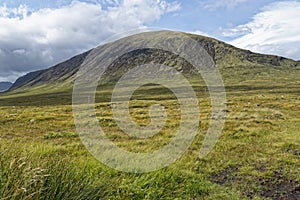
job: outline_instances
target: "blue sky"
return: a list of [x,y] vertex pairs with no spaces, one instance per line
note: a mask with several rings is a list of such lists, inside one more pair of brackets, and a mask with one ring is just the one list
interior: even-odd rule
[[171,29],[205,35],[219,39],[239,47],[262,53],[281,55],[287,57],[300,60],[300,0],[284,1],[262,0],[153,0],[49,0],[0,0],[0,81],[14,81],[17,77],[34,70],[45,68],[98,45],[108,37],[114,34],[142,27],[155,27],[165,29]]

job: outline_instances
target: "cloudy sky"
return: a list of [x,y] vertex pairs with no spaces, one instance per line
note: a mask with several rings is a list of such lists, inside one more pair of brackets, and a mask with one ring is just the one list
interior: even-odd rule
[[28,72],[48,67],[96,46],[112,35],[126,31],[143,27],[155,27],[195,33],[210,36],[227,42],[239,47],[262,53],[275,54],[295,59],[300,61],[300,0],[288,1],[260,0],[47,0],[0,0],[0,81],[13,81],[20,76]]

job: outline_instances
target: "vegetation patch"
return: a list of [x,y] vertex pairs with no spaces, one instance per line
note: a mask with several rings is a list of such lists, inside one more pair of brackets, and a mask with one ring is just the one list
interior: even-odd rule
[[48,133],[44,135],[43,136],[44,139],[48,139],[63,138],[67,138],[78,137],[78,134],[74,132],[51,132],[49,133]]

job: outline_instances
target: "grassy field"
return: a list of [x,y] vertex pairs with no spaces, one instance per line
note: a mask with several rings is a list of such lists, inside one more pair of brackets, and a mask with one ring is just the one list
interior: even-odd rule
[[[180,159],[166,168],[154,172],[143,174],[126,173],[113,170],[99,162],[86,150],[76,132],[72,114],[71,97],[71,90],[53,87],[53,91],[48,89],[47,94],[42,92],[42,87],[28,92],[19,91],[0,95],[0,199],[142,199],[300,199],[300,91],[299,70],[256,69],[246,68],[244,70],[224,69],[222,73],[227,94],[227,118],[222,135],[214,149],[208,156],[202,159],[197,158],[208,126],[211,108],[208,94],[202,82],[191,81],[199,98],[201,125],[193,143]],[[156,86],[146,86],[137,90],[130,103],[130,112],[135,121],[143,126],[149,123],[148,108],[154,103],[163,104],[167,109],[168,115],[166,125],[159,134],[144,140],[130,138],[118,128],[112,116],[109,97],[111,92],[112,85],[104,85],[97,94],[97,102],[95,106],[99,122],[107,135],[118,146],[134,152],[147,152],[160,148],[171,140],[173,132],[179,126],[178,103],[170,91]]]

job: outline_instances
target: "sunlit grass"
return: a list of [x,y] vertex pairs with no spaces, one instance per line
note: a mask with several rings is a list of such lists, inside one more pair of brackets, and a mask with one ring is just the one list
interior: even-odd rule
[[[280,71],[276,69],[270,69],[264,73],[249,76],[251,69],[244,68],[239,71],[234,70],[222,71],[227,93],[227,117],[222,135],[214,149],[206,158],[199,159],[198,154],[209,124],[211,106],[209,96],[205,86],[201,81],[191,80],[199,99],[199,114],[201,121],[197,136],[192,144],[180,159],[165,169],[145,174],[133,174],[118,172],[103,165],[93,158],[85,148],[78,137],[74,123],[71,102],[71,90],[65,91],[61,88],[56,92],[45,94],[40,90],[33,91],[24,98],[17,94],[12,94],[0,97],[0,141],[1,145],[0,170],[0,199],[163,199],[257,199],[286,197],[290,194],[298,195],[297,188],[300,184],[300,92],[299,71]],[[166,108],[167,114],[166,126],[155,136],[145,139],[132,138],[120,130],[113,118],[109,97],[111,93],[112,86],[108,84],[97,92],[97,102],[95,106],[96,116],[108,138],[121,148],[135,152],[150,152],[160,148],[172,140],[175,131],[179,125],[180,114],[177,100],[171,93],[154,85],[142,87],[132,98],[130,105],[130,113],[134,121],[139,124],[145,126],[150,122],[148,108],[154,104],[161,104]]]

